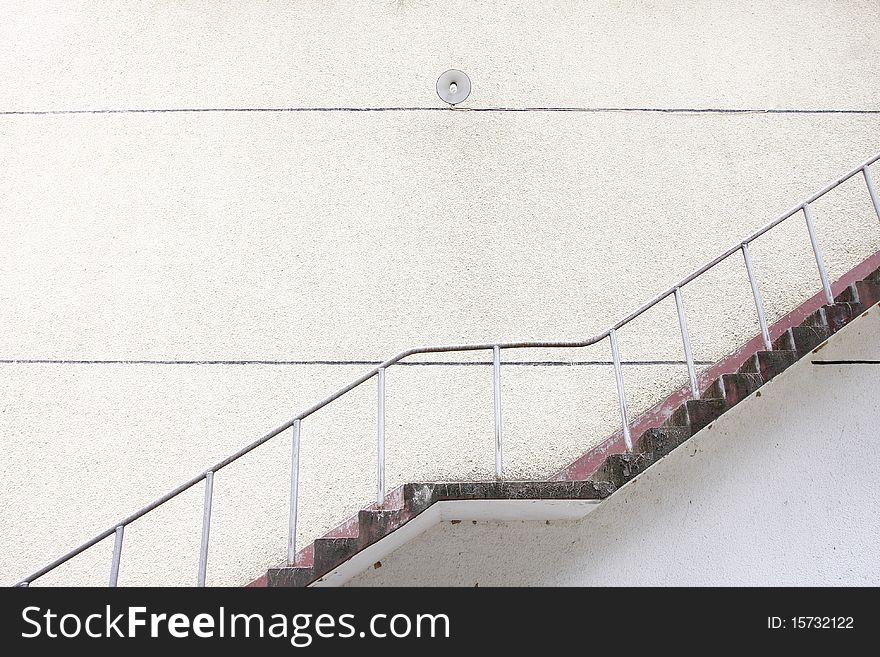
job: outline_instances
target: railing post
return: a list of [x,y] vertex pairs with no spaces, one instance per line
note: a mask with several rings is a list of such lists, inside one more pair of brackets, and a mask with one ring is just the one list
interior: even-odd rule
[[495,469],[496,479],[501,480],[503,476],[502,432],[501,399],[500,370],[500,349],[497,345],[493,347],[493,379],[494,401],[495,435]]
[[689,336],[688,326],[680,288],[676,287],[674,293],[675,300],[679,322],[683,343],[684,352],[686,359],[692,392],[693,399],[699,399],[700,395]]
[[291,470],[289,525],[288,548],[287,562],[289,566],[295,566],[296,548],[296,540],[298,497],[299,453],[300,445],[300,428],[301,420],[297,419],[293,421],[292,430],[292,445]]
[[377,447],[377,496],[376,500],[379,508],[384,507],[385,493],[385,368],[379,368],[378,373],[378,413],[377,424],[378,428]]
[[748,243],[743,243],[741,249],[744,259],[747,273],[752,291],[757,313],[759,323],[765,348],[768,352],[772,350],[772,345],[760,290],[754,273],[752,260]]
[[213,486],[213,472],[209,471],[205,475],[205,487],[204,498],[203,519],[201,543],[198,578],[198,587],[204,587],[206,582],[206,575],[209,543]]
[[109,582],[109,587],[115,587],[117,586],[121,554],[124,530],[124,525],[116,526],[115,534],[115,538],[111,566]]
[[879,220],[880,218],[880,198],[878,195],[870,172],[868,166],[864,166],[862,170],[863,174],[872,202],[874,208]]
[[619,403],[624,441],[628,451],[632,451],[632,444],[626,402],[619,352],[615,329],[610,329],[609,334],[610,339]]
[[833,295],[825,266],[824,259],[821,249],[816,236],[812,210],[807,202],[803,207],[804,214],[810,239],[820,276],[826,300],[829,305],[834,303]]

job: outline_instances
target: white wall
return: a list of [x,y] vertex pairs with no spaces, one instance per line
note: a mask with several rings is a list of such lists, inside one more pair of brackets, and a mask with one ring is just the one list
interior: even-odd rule
[[131,106],[439,106],[433,86],[439,72],[453,66],[470,72],[475,83],[472,105],[539,106],[731,107],[735,106],[851,109],[877,103],[871,91],[880,85],[876,64],[878,6],[871,0],[730,3],[719,0],[688,0],[676,3],[625,0],[468,2],[464,0],[366,0],[236,3],[189,0],[130,3],[46,1],[38,12],[28,0],[4,2],[3,53],[15,66],[0,89],[9,109],[59,109]]
[[[457,3],[438,1],[225,4],[204,2],[5,4],[0,9],[0,391],[2,579],[12,582],[305,408],[367,368],[349,361],[373,361],[419,343],[576,338],[599,332],[658,290],[879,149],[880,9],[875,2],[746,3],[553,2]],[[491,372],[485,367],[443,365],[401,368],[388,373],[388,482],[490,476],[492,467]],[[611,368],[578,362],[608,360],[607,344],[578,353],[505,353],[505,360],[555,360],[572,366],[504,366],[506,468],[511,477],[545,477],[606,436],[618,423]],[[209,584],[240,583],[259,575],[284,554],[288,436],[217,475]],[[375,391],[372,385],[304,423],[301,544],[342,520],[374,496]],[[128,530],[120,582],[193,582],[202,492],[194,489],[167,514]],[[697,359],[712,361],[757,331],[742,265],[734,259],[685,291]],[[624,359],[648,362],[626,368],[627,393],[636,413],[683,380],[684,368],[651,362],[682,359],[674,309],[666,304],[620,335]],[[833,277],[880,248],[880,230],[859,179],[815,205],[820,238]],[[774,239],[755,244],[754,254],[771,320],[816,291],[817,281],[801,219],[797,218]],[[442,108],[433,88],[437,75],[450,66],[467,70],[474,84],[467,108],[575,107],[578,112],[347,111],[40,114],[100,109]],[[103,544],[49,581],[103,583],[111,547]],[[713,108],[821,110],[807,113],[665,113],[602,109]],[[247,365],[179,364],[206,360],[249,361]]]
[[877,585],[880,581],[880,558],[877,480],[880,463],[877,447],[879,365],[814,366],[810,360],[880,360],[880,307],[876,306],[810,358],[804,359],[738,406],[604,502],[581,522],[441,523],[381,561],[382,565],[352,580],[352,585],[446,585],[461,586],[556,585],[650,585],[707,586],[770,585]]

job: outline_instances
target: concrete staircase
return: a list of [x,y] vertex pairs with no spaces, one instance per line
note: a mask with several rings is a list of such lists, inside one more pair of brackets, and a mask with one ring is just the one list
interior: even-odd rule
[[[385,508],[367,508],[298,553],[295,565],[282,564],[269,570],[266,576],[251,585],[305,587],[325,577],[368,548],[385,540],[439,503],[454,501],[599,501],[606,498],[750,395],[760,393],[760,388],[798,360],[820,347],[822,343],[870,307],[880,302],[880,267],[860,279],[845,285],[831,303],[812,310],[805,304],[806,312],[792,314],[800,323],[784,328],[774,325],[776,335],[771,352],[755,348],[760,342],[753,339],[735,355],[708,369],[715,377],[704,389],[700,399],[686,399],[680,390],[632,424],[638,435],[631,452],[624,450],[620,435],[613,436],[565,468],[553,480],[530,482],[486,482],[408,483],[387,497]],[[866,262],[877,265],[877,255]]]

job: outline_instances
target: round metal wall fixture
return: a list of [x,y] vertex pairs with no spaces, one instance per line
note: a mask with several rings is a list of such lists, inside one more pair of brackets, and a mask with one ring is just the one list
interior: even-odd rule
[[436,88],[438,95],[442,100],[452,105],[455,105],[462,102],[469,96],[471,88],[471,83],[469,77],[461,70],[451,69],[446,71],[438,78]]

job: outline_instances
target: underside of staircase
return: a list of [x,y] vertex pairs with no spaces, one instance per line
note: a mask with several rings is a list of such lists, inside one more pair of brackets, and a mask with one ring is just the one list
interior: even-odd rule
[[620,432],[605,440],[547,481],[458,482],[408,483],[388,495],[384,508],[368,507],[298,553],[294,565],[280,564],[250,586],[285,586],[302,587],[334,579],[332,574],[348,564],[361,568],[372,562],[371,549],[401,532],[444,504],[459,502],[512,505],[516,510],[529,503],[551,508],[555,504],[570,504],[582,515],[686,441],[814,349],[880,300],[880,251],[833,284],[834,303],[823,305],[824,297],[817,295],[771,326],[772,351],[766,351],[759,334],[739,350],[708,369],[701,377],[701,398],[692,400],[689,387],[677,391],[635,421],[630,429],[634,438],[632,451],[626,451]]

